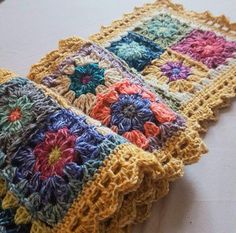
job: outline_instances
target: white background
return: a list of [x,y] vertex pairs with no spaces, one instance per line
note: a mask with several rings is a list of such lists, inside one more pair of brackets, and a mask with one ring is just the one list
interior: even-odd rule
[[[218,122],[212,124],[207,134],[204,138],[210,152],[197,164],[185,168],[185,176],[174,183],[168,196],[154,205],[151,215],[148,221],[135,227],[133,233],[236,233],[236,155],[235,151],[236,145],[236,102],[231,107],[221,112]],[[23,76],[29,72],[30,65],[36,62],[46,53],[57,47],[58,40],[75,35],[87,38],[91,34],[98,32],[101,25],[109,25],[111,21],[120,18],[123,13],[132,11],[134,6],[140,6],[146,2],[152,2],[147,0],[39,0],[5,0],[0,5],[0,67],[8,68]],[[174,2],[184,4],[187,9],[198,11],[210,10],[215,15],[225,14],[230,17],[232,21],[236,22],[236,0],[181,0],[177,0]]]

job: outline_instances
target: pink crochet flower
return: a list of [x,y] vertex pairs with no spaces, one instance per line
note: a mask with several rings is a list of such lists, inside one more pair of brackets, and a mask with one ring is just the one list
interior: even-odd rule
[[75,161],[75,149],[74,149],[76,137],[70,133],[68,128],[64,128],[60,129],[56,132],[48,132],[46,133],[44,141],[40,143],[35,147],[34,151],[36,158],[34,169],[37,172],[41,172],[41,178],[46,179],[51,176],[56,175],[61,175],[64,167],[67,163]]
[[172,47],[172,49],[184,54],[188,55],[194,59],[203,63],[209,68],[215,68],[225,62],[227,58],[232,58],[234,53],[236,52],[236,42],[227,41],[223,36],[217,36],[214,32],[208,31],[197,30],[193,30],[188,36]]

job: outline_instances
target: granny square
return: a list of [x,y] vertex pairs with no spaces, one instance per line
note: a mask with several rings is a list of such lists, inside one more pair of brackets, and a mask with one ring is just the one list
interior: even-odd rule
[[172,49],[181,53],[189,56],[195,60],[201,62],[211,69],[215,69],[220,65],[226,64],[227,59],[235,57],[236,49],[236,41],[230,41],[221,36],[216,35],[216,33],[211,31],[198,30],[196,29],[191,32],[188,36],[184,38],[176,44],[172,46]]
[[[62,109],[50,114],[42,126],[35,133],[30,139],[25,146],[21,146],[11,159],[11,161],[7,168],[1,172],[6,179],[12,179],[11,190],[28,208],[34,210],[33,215],[49,225],[53,225],[63,218],[74,200],[81,191],[84,184],[96,173],[97,169],[101,166],[103,161],[114,149],[118,145],[125,142],[124,140],[117,138],[112,135],[101,135],[94,127],[87,124],[85,117],[78,116],[66,109]],[[11,178],[8,176],[10,169],[12,171]]]
[[24,78],[17,79],[17,83],[14,79],[12,82],[3,84],[0,87],[0,109],[1,107],[0,116],[0,149],[5,153],[13,151],[16,145],[19,134],[22,138],[27,138],[29,133],[36,129],[37,125],[43,121],[44,121],[48,113],[54,112],[58,107],[52,98],[46,96],[42,91],[37,89],[30,83]]
[[164,50],[159,46],[151,41],[149,39],[142,36],[133,32],[129,32],[126,36],[122,37],[119,41],[115,41],[111,43],[111,44],[107,49],[112,52],[125,61],[126,61],[129,66],[134,68],[138,71],[141,71],[145,66],[149,64],[151,60],[157,58],[162,54]]
[[191,31],[191,27],[186,23],[183,22],[183,23],[179,20],[170,16],[169,14],[162,13],[156,16],[155,16],[136,27],[133,31],[146,37],[155,42],[163,48],[166,48],[173,44],[181,38],[185,36],[187,33]]
[[150,81],[153,86],[163,85],[159,88],[165,88],[170,94],[171,92],[173,96],[178,96],[179,99],[187,101],[187,99],[192,98],[192,96],[204,87],[205,83],[211,81],[209,76],[207,67],[197,62],[191,62],[185,57],[171,50],[167,50],[166,52],[161,55],[160,59],[156,59],[152,61],[150,65],[146,66],[142,73],[146,81]]

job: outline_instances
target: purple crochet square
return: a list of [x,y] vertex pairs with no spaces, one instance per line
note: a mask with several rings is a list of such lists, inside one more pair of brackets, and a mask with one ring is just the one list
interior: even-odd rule
[[235,56],[236,48],[236,42],[228,41],[222,36],[217,35],[213,32],[209,31],[197,30],[193,30],[190,34],[172,47],[172,49],[181,53],[189,56],[195,60],[201,62],[207,66],[207,67],[212,69],[216,68],[220,65],[224,64],[228,58],[232,58]]

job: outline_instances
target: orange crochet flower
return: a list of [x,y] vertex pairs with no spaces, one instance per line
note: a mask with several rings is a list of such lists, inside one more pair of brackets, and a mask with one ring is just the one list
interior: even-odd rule
[[105,125],[111,128],[115,132],[123,136],[133,143],[142,148],[149,150],[149,147],[155,148],[155,142],[158,142],[160,135],[164,129],[161,125],[168,122],[171,123],[176,119],[176,114],[166,106],[159,102],[156,95],[140,85],[132,83],[128,81],[124,81],[115,84],[109,88],[107,92],[103,93],[97,95],[96,103],[90,112],[90,116],[100,121]]

